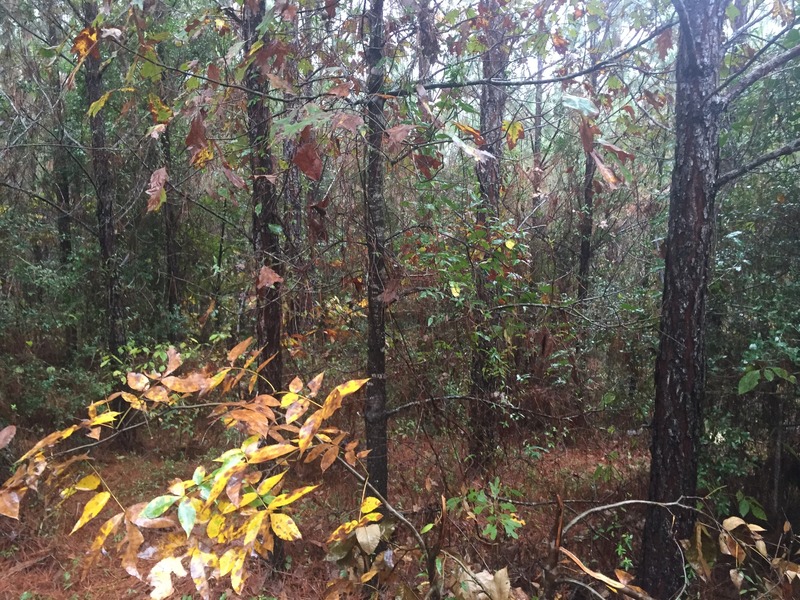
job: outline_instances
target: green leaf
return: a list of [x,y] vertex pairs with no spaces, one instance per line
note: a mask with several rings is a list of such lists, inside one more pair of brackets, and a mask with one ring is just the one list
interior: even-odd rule
[[423,534],[424,534],[431,530],[434,526],[434,524],[432,523],[428,523],[421,529],[420,533]]
[[745,394],[753,390],[758,384],[761,378],[761,371],[756,369],[748,372],[741,378],[738,384],[738,394]]
[[146,518],[155,518],[160,516],[170,508],[179,498],[178,496],[170,495],[163,495],[151,500],[142,512],[142,516]]
[[178,505],[178,519],[181,526],[184,530],[188,539],[196,521],[196,509],[189,499],[185,499]]
[[565,107],[579,112],[586,117],[593,117],[598,115],[599,111],[595,105],[590,99],[566,94],[562,98],[562,102]]

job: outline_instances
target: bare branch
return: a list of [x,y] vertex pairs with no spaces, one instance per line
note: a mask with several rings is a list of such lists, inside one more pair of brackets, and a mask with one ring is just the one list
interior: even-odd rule
[[454,89],[484,85],[490,85],[500,87],[520,87],[542,85],[567,81],[607,68],[621,58],[646,44],[668,29],[677,24],[677,20],[672,20],[657,28],[649,35],[638,42],[624,49],[608,58],[589,67],[566,75],[539,79],[504,79],[484,78],[459,82],[455,81],[432,83],[426,83],[422,81],[411,82],[404,87],[382,92],[385,96],[405,97],[415,92],[409,91],[421,84],[426,90],[443,89]]
[[728,172],[718,177],[716,185],[717,190],[738,178],[751,172],[760,166],[775,159],[800,151],[800,137],[791,142],[771,152],[766,153],[746,164],[738,168]]
[[737,83],[731,86],[727,94],[721,98],[722,106],[727,106],[756,82],[774,72],[774,71],[788,62],[800,56],[800,44],[782,53],[763,63],[739,79]]

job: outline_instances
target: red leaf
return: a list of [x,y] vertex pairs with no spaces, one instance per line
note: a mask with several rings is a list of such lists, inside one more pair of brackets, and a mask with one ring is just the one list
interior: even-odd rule
[[308,142],[301,145],[297,150],[293,159],[293,163],[307,176],[314,181],[318,181],[321,177],[323,165],[317,149],[316,144],[312,142]]
[[189,133],[186,139],[186,143],[192,164],[196,163],[201,152],[207,149],[209,145],[206,135],[204,121],[201,115],[197,115],[191,122]]
[[282,277],[269,267],[265,265],[261,267],[258,277],[257,285],[257,289],[261,289],[265,287],[271,287],[278,283],[282,283],[284,281]]

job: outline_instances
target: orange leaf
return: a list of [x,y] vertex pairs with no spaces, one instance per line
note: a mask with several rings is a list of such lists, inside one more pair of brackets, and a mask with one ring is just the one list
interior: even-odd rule
[[253,339],[252,336],[234,346],[228,353],[227,358],[230,363],[233,363],[241,356],[251,343]]

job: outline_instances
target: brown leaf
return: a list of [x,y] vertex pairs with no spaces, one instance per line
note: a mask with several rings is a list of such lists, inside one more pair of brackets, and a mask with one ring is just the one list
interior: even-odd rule
[[168,177],[166,167],[162,167],[153,172],[150,179],[149,186],[146,192],[149,196],[147,204],[147,213],[157,211],[166,200],[166,194],[165,187]]
[[252,342],[253,339],[252,336],[237,344],[228,352],[227,359],[231,364],[235,362],[244,352],[249,346]]
[[618,158],[623,164],[628,160],[632,161],[635,159],[635,155],[622,149],[615,145],[604,141],[598,140],[598,144],[605,149],[615,154]]
[[268,266],[265,265],[260,268],[256,289],[261,289],[265,287],[271,287],[284,281],[284,279]]
[[325,94],[339,97],[344,98],[349,97],[352,86],[351,82],[345,82],[333,86],[326,91]]
[[19,519],[19,512],[21,496],[25,493],[25,488],[18,489],[0,489],[0,515],[1,515],[14,519]]
[[657,36],[655,41],[658,54],[661,60],[666,60],[669,50],[673,47],[672,32],[672,28],[668,28],[659,35]]
[[331,121],[331,126],[333,129],[342,128],[346,129],[353,133],[357,132],[364,122],[361,116],[354,114],[342,112],[337,112],[333,117]]
[[388,281],[385,286],[383,291],[377,296],[377,300],[381,302],[386,306],[388,306],[395,302],[399,299],[400,279],[394,278]]
[[485,141],[480,132],[470,126],[457,122],[453,123],[459,130],[472,136],[474,142],[476,146],[481,146],[485,144]]
[[0,450],[8,446],[14,437],[16,433],[16,427],[13,425],[9,425],[0,431]]
[[606,165],[595,151],[591,151],[591,155],[597,166],[598,170],[611,189],[614,190],[618,188],[621,181],[615,174],[611,168]]
[[292,94],[294,93],[294,89],[292,85],[288,82],[282,78],[278,76],[273,73],[268,73],[266,76],[270,83],[273,88],[279,89],[285,92]]
[[590,154],[593,150],[594,144],[594,132],[589,122],[585,117],[581,117],[581,120],[579,128],[580,138],[585,152]]
[[570,42],[560,35],[561,34],[557,32],[552,34],[551,40],[556,51],[563,55],[567,52]]
[[239,174],[234,171],[227,165],[223,164],[222,169],[223,173],[226,178],[235,188],[242,189],[248,189],[245,181]]
[[323,164],[317,149],[317,145],[313,142],[308,142],[299,146],[292,160],[293,163],[307,176],[314,181],[318,181],[322,174]]
[[83,29],[73,41],[73,45],[71,49],[73,53],[78,55],[79,59],[83,59],[90,54],[92,58],[98,60],[100,59],[98,44],[98,31],[93,27],[89,27]]
[[435,157],[422,154],[412,154],[412,160],[417,168],[427,180],[431,180],[434,176],[433,169],[438,170],[442,165],[441,154],[437,152]]
[[416,127],[415,125],[405,124],[401,124],[388,129],[384,132],[387,137],[387,151],[393,152],[399,150],[401,144]]
[[191,122],[190,129],[186,139],[186,143],[190,158],[190,163],[201,168],[213,155],[210,150],[208,140],[206,136],[205,125],[202,116],[198,115]]

